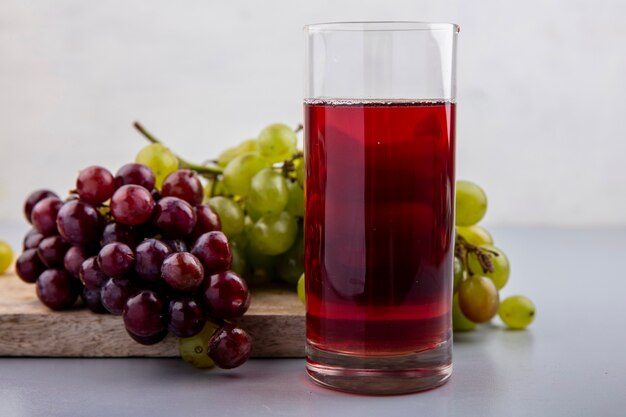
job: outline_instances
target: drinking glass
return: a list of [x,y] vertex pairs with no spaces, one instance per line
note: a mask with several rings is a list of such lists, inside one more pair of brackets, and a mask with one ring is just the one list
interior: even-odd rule
[[307,324],[307,372],[315,382],[334,389],[367,394],[393,394],[420,391],[441,385],[449,378],[452,368],[452,342],[451,319],[453,273],[455,170],[454,158],[456,45],[459,28],[453,24],[413,22],[355,22],[306,25],[305,142],[306,184],[305,261]]

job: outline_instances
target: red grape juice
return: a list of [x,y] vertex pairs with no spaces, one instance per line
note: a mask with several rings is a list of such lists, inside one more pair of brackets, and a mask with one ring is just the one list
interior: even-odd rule
[[454,133],[455,105],[448,102],[382,102],[316,101],[305,104],[307,176],[306,184],[305,263],[307,306],[307,338],[309,344],[322,351],[368,356],[387,356],[404,355],[436,348],[450,338],[452,268],[454,241]]

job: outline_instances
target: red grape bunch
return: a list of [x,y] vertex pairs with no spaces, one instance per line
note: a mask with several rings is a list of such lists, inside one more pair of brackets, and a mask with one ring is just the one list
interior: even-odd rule
[[[232,253],[229,241],[222,231],[219,217],[213,209],[203,204],[204,188],[196,172],[189,169],[179,169],[179,160],[166,148],[146,147],[152,154],[140,153],[137,160],[147,159],[150,166],[132,162],[119,169],[115,175],[101,166],[90,166],[79,172],[74,191],[64,200],[52,191],[44,190],[35,191],[27,198],[24,208],[26,218],[33,226],[24,239],[23,252],[16,261],[16,273],[26,283],[35,283],[38,299],[51,310],[64,310],[77,307],[79,298],[94,313],[120,315],[130,337],[141,344],[150,345],[160,342],[170,333],[180,338],[180,352],[184,359],[200,367],[216,365],[223,368],[233,368],[245,363],[251,352],[251,338],[245,331],[230,322],[245,313],[250,305],[250,294],[245,280],[231,270]],[[199,340],[203,347],[200,358],[197,347]]]

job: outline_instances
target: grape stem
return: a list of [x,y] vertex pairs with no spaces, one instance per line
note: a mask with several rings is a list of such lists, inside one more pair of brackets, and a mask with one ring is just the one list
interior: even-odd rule
[[[224,171],[219,166],[213,165],[201,165],[190,162],[176,155],[179,161],[181,168],[185,168],[190,169],[208,177],[214,177],[222,173]],[[149,142],[153,143],[164,144],[159,140],[145,128],[142,124],[136,121],[132,124]]]
[[475,253],[483,273],[490,273],[495,271],[491,257],[500,255],[498,253],[492,250],[482,248],[469,242],[458,233],[456,233],[455,244],[455,256],[461,259],[464,267],[470,275],[474,275],[474,274],[469,265],[468,258],[470,253]]
[[289,159],[284,161],[282,165],[279,169],[281,169],[283,174],[286,178],[290,178],[290,173],[295,171],[295,161],[304,157],[303,152],[298,151]]
[[294,130],[294,131],[296,134],[302,131],[303,129],[304,128],[302,123],[299,123]]
[[205,188],[205,190],[209,190],[207,192],[207,197],[210,198],[214,197],[215,195],[217,182],[217,178],[213,177],[207,179],[208,183]]

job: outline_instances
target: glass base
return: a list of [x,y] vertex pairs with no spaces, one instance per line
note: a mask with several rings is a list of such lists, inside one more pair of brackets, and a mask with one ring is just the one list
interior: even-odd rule
[[308,343],[306,348],[307,358],[307,372],[314,382],[327,388],[353,393],[375,395],[388,395],[412,393],[431,389],[446,383],[452,372],[452,358],[451,351],[452,343],[450,339],[433,349],[400,356],[356,356],[330,352],[321,350]]

